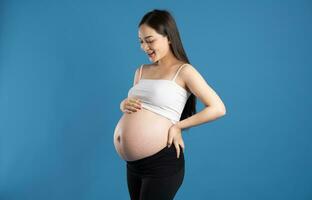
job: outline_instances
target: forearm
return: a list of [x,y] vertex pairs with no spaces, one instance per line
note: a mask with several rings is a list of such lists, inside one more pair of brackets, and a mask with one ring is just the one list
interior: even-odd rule
[[225,112],[218,108],[212,106],[208,106],[204,108],[204,109],[197,113],[187,118],[176,123],[175,126],[176,126],[182,129],[180,130],[187,128],[199,125],[207,122],[212,121],[226,114],[225,113]]

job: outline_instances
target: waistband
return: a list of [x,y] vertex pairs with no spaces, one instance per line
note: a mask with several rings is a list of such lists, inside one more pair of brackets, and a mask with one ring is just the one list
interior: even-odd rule
[[[166,146],[157,152],[152,155],[136,160],[130,161],[125,161],[129,164],[134,165],[141,164],[145,162],[154,160],[164,155],[164,154],[171,153],[175,153],[175,155],[177,154],[176,151],[175,146],[172,144],[169,148]],[[180,157],[183,156],[183,152],[181,146],[180,149]]]
[[127,161],[127,167],[131,172],[136,174],[137,175],[145,177],[159,177],[168,176],[176,173],[181,170],[184,166],[185,164],[184,156],[181,146],[180,149],[180,154],[179,158],[177,158],[177,154],[175,146],[172,144],[169,148],[166,146],[162,149],[154,154],[150,156],[144,157],[144,158],[132,161]]

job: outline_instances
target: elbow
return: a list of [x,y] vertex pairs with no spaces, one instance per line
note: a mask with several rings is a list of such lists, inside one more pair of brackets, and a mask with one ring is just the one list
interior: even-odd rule
[[216,118],[224,116],[226,114],[226,110],[225,106],[221,105],[222,106],[218,106],[214,105],[216,106],[207,106],[208,109],[208,107],[210,108],[214,111]]
[[226,110],[225,106],[222,106],[217,109],[220,117],[225,115],[226,114]]

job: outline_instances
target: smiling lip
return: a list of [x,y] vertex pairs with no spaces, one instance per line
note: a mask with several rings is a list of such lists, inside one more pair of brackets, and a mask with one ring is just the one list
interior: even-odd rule
[[155,52],[154,51],[150,54],[147,55],[150,57],[155,57]]

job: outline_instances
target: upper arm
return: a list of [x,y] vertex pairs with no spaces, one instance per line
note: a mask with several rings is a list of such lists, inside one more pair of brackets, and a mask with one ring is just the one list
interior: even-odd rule
[[186,85],[193,94],[202,101],[202,103],[206,105],[207,106],[213,106],[224,111],[225,111],[225,107],[222,101],[215,91],[211,88],[202,76],[193,66],[189,64],[186,68],[185,66],[181,71],[181,75]]

